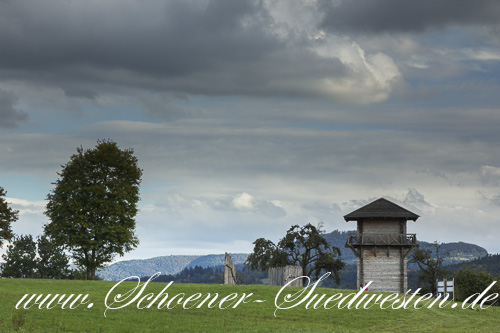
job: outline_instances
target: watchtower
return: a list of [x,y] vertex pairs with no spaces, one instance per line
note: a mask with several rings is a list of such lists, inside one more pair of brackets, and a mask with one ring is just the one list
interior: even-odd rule
[[357,257],[357,287],[373,281],[368,290],[386,292],[407,293],[407,257],[414,247],[418,246],[415,234],[407,234],[406,222],[409,220],[416,221],[419,216],[383,198],[379,199],[344,216],[345,222],[357,221],[357,234],[349,234],[345,247],[351,249]]

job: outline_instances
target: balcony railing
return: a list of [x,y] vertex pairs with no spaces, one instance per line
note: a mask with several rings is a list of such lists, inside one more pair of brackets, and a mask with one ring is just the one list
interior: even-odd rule
[[416,237],[416,234],[372,234],[366,233],[364,234],[348,234],[348,238],[346,243],[346,247],[367,246],[414,246],[418,245]]

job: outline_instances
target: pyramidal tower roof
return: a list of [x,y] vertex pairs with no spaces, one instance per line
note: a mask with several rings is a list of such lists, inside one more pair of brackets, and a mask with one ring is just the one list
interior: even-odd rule
[[402,219],[416,221],[420,216],[384,198],[380,198],[344,216],[345,222],[352,221],[356,221],[364,219],[389,219],[393,218],[398,219]]

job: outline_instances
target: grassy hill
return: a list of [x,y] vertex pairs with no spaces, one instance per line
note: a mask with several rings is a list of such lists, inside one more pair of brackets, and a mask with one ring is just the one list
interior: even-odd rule
[[[253,293],[248,304],[241,304],[237,307],[224,309],[203,307],[199,308],[181,309],[182,304],[172,309],[152,307],[146,308],[147,302],[143,302],[137,307],[138,299],[132,304],[119,309],[108,310],[104,317],[106,295],[117,282],[110,281],[31,280],[29,279],[0,279],[0,332],[24,331],[29,332],[160,332],[164,331],[183,332],[249,331],[256,332],[327,331],[379,332],[388,331],[450,332],[479,330],[487,332],[497,331],[500,326],[500,312],[496,306],[483,310],[462,309],[460,304],[455,308],[448,307],[441,309],[437,307],[417,309],[412,308],[395,310],[390,308],[384,310],[377,304],[368,309],[340,309],[336,306],[330,309],[306,309],[304,303],[294,308],[275,312],[274,300],[280,288],[275,286],[258,286],[254,285],[238,286],[192,284],[173,284],[168,288],[169,298],[183,292],[185,298],[200,292],[204,298],[207,293],[219,293],[218,300],[232,293],[238,293],[238,298],[245,294]],[[27,309],[15,310],[16,304],[26,294],[87,294],[93,306],[89,307],[90,302],[73,310],[56,308],[39,310],[36,306]],[[151,293],[148,302],[165,287],[165,283],[156,283],[148,285],[143,295]],[[126,292],[137,286],[136,282],[126,282],[116,289],[112,296],[119,294],[127,296]],[[338,293],[351,294],[353,290],[317,289],[315,293],[329,297]],[[126,302],[133,299],[136,294],[130,294]],[[294,287],[293,293],[302,289]]]

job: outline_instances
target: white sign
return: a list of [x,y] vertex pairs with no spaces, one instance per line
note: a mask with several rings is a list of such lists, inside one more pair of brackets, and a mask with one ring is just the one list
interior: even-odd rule
[[443,294],[450,293],[454,293],[454,279],[449,280],[445,279],[443,280],[445,281],[437,281],[437,287],[438,285],[437,292]]

